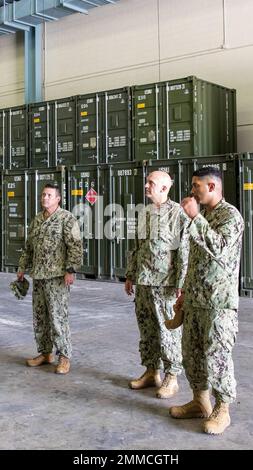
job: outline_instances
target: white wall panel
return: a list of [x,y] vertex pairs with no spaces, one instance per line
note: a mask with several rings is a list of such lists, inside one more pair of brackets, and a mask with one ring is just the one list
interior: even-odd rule
[[221,46],[223,39],[222,4],[222,0],[196,0],[192,1],[164,0],[160,0],[160,32],[161,54],[161,60],[166,60],[166,58],[173,58],[198,51],[207,51]]
[[246,152],[250,151],[252,154],[253,148],[253,125],[249,126],[238,126],[237,138],[238,140],[238,148],[240,152]]
[[158,81],[159,73],[159,67],[152,64],[149,66],[123,70],[122,71],[103,73],[99,74],[93,73],[77,77],[73,80],[61,82],[58,81],[52,82],[46,87],[46,92],[45,99],[49,100],[62,97],[80,94],[84,94],[96,91],[107,90],[114,88],[119,88],[123,86],[130,86],[134,84],[142,84],[148,82]]
[[18,105],[24,103],[24,74],[23,59],[24,53],[22,35],[17,34],[15,35],[1,36],[0,39],[0,107],[3,108]]
[[237,116],[238,124],[244,125],[253,124],[253,61],[249,61],[249,57],[253,55],[253,46],[244,49],[228,50],[221,50],[214,53],[193,56],[186,59],[163,64],[161,67],[161,79],[166,81],[167,77],[176,78],[193,75],[211,82],[218,83],[226,87],[237,89]]
[[253,22],[253,4],[252,0],[225,0],[225,13],[226,37],[227,47],[235,47],[246,46],[249,44],[253,44],[253,30],[252,26]]
[[158,79],[158,76],[154,77],[156,69],[155,64],[158,60],[157,14],[157,2],[153,0],[121,0],[120,4],[91,10],[88,16],[76,15],[68,17],[61,21],[61,29],[58,23],[47,23],[46,60],[46,96],[50,98],[55,95],[59,96],[66,93],[67,88],[69,93],[89,92],[93,83],[92,90],[110,87],[113,88],[122,84],[130,84],[133,78],[132,68],[145,69],[151,69],[150,79]]

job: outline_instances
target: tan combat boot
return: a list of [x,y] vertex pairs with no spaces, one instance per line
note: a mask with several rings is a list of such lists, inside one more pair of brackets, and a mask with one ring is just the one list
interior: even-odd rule
[[161,385],[160,371],[159,370],[151,369],[147,369],[143,375],[137,379],[135,380],[130,381],[128,385],[132,389],[141,389],[149,387],[160,387]]
[[58,364],[55,369],[55,373],[60,374],[66,374],[69,372],[70,368],[70,360],[66,357],[62,355],[59,356]]
[[167,375],[166,373],[161,386],[157,391],[156,396],[159,398],[165,398],[163,399],[169,398],[175,394],[176,394],[179,389],[179,387],[177,381],[177,377],[176,375],[172,375],[168,373]]
[[47,353],[49,354],[41,354],[35,358],[29,359],[26,360],[26,365],[30,367],[35,367],[40,366],[44,364],[50,364],[54,362],[54,355],[51,353]]
[[209,390],[203,391],[194,391],[194,399],[190,402],[184,405],[180,406],[175,406],[171,407],[169,411],[171,416],[174,418],[184,419],[191,418],[205,418],[209,417],[212,412],[212,407],[209,396]]
[[230,421],[229,408],[229,404],[224,402],[219,402],[215,404],[213,411],[207,420],[204,422],[203,427],[204,432],[210,434],[219,434],[223,433],[226,428],[230,425],[231,419]]

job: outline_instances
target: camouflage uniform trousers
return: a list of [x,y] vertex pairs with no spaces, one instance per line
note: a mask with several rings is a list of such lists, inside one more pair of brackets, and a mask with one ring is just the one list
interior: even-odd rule
[[69,326],[68,315],[69,287],[66,287],[64,283],[64,277],[55,277],[57,278],[38,280],[33,280],[33,322],[36,344],[37,342],[38,353],[51,353],[54,345],[56,348],[56,353],[70,358],[72,350]]
[[164,320],[172,318],[174,314],[172,310],[172,305],[176,302],[175,288],[167,287],[156,287],[150,286],[136,285],[135,306],[137,320],[140,333],[140,339],[139,348],[142,364],[148,368],[159,369],[163,369],[165,373],[170,373],[174,375],[180,374],[182,370],[181,341],[181,328],[169,331],[164,324]]
[[183,363],[188,380],[193,390],[207,390],[211,385],[213,395],[217,400],[229,403],[234,401],[236,397],[236,382],[234,376],[234,369],[232,357],[232,351],[238,330],[238,324],[237,311],[228,309],[217,309],[211,310],[200,308],[199,309],[184,305],[184,318],[182,343]]

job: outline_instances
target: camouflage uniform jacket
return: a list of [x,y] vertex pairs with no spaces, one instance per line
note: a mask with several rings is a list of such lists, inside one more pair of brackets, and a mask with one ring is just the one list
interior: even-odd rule
[[19,263],[19,271],[24,271],[31,266],[30,275],[35,279],[49,279],[66,275],[66,269],[71,268],[75,270],[81,265],[82,259],[82,244],[79,226],[77,221],[71,212],[64,210],[59,207],[50,217],[44,220],[43,212],[38,213],[33,220],[30,225],[25,249],[22,254]]
[[138,226],[136,231],[135,246],[133,251],[129,256],[126,273],[126,277],[135,283],[140,285],[161,286],[169,286],[177,288],[182,288],[186,274],[189,248],[189,239],[187,229],[190,221],[181,208],[179,204],[169,199],[158,208],[153,204],[149,204],[141,213],[138,220]]
[[222,199],[211,212],[204,210],[193,219],[190,226],[190,249],[188,269],[184,287],[185,293],[185,303],[192,305],[194,307],[228,309],[238,309],[238,282],[242,236],[244,227],[244,223],[241,215],[237,209]]

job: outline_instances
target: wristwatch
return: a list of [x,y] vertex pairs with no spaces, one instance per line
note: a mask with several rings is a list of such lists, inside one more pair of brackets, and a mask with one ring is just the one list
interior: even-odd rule
[[67,273],[74,274],[76,272],[73,267],[69,267],[71,268],[67,268],[66,271]]

